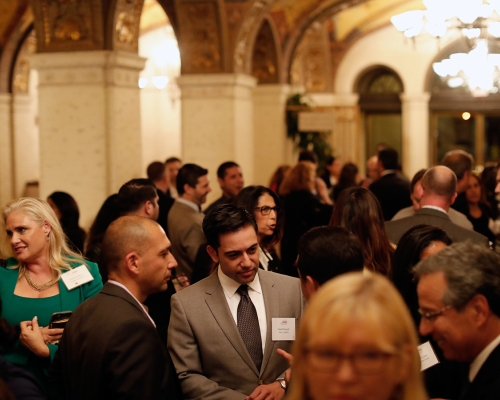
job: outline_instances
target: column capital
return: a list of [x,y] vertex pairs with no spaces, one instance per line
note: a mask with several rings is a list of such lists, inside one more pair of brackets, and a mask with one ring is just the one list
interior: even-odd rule
[[401,101],[407,103],[428,103],[430,99],[431,95],[429,92],[424,92],[422,93],[401,93],[400,96]]
[[249,75],[243,74],[187,74],[180,77],[177,81],[180,88],[183,98],[219,98],[223,97],[228,98],[250,98],[251,91],[257,86],[257,79]]
[[30,56],[31,67],[35,69],[39,72],[39,86],[75,84],[105,84],[118,86],[137,87],[138,74],[144,67],[146,60],[136,54],[124,51],[107,51],[68,52],[50,53],[37,53]]

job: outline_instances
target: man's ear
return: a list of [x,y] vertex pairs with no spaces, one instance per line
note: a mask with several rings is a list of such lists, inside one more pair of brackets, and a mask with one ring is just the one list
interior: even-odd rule
[[306,274],[305,279],[300,279],[301,286],[304,297],[308,300],[314,295],[319,288],[320,286],[318,282],[310,276]]
[[458,194],[456,191],[451,198],[451,201],[450,206],[452,203],[453,205],[455,201],[458,195]]
[[470,308],[470,312],[472,312],[472,316],[473,320],[477,327],[484,327],[484,325],[490,316],[491,312],[488,301],[484,295],[480,294],[476,294],[469,302],[467,305],[468,308]]
[[219,259],[217,251],[212,247],[209,245],[207,245],[207,251],[211,258],[215,263],[219,263]]
[[417,186],[417,190],[418,196],[421,200],[424,194],[424,190],[422,185],[420,184],[418,185]]
[[154,206],[152,202],[148,200],[147,200],[144,206],[144,211],[147,216],[149,216],[153,215]]
[[184,193],[185,193],[189,195],[192,193],[193,188],[186,183],[186,184],[183,185]]
[[127,268],[128,272],[134,275],[138,275],[139,274],[140,266],[140,258],[138,254],[134,251],[135,252],[128,253],[125,257],[125,261]]

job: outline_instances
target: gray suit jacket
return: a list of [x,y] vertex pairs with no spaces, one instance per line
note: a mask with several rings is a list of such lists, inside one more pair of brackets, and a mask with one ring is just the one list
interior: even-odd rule
[[260,384],[273,383],[288,367],[287,362],[275,352],[279,347],[289,352],[293,341],[272,341],[272,318],[296,318],[296,328],[302,313],[303,299],[298,279],[270,272],[259,270],[259,277],[262,289],[266,312],[267,328],[267,335],[261,370],[258,371],[245,346],[231,313],[216,271],[207,278],[179,292],[172,297],[171,304],[172,309],[168,335],[168,347],[180,381],[185,400],[191,399],[220,400],[244,399]]
[[[448,215],[453,223],[462,227],[466,229],[473,230],[473,226],[471,222],[467,218],[464,214],[455,210],[451,207],[448,211]],[[395,216],[391,219],[393,221],[412,216],[416,213],[415,212],[412,205],[397,212]]]
[[393,221],[389,221],[385,223],[385,228],[389,238],[393,243],[397,244],[402,236],[411,228],[417,225],[422,224],[434,225],[444,230],[453,242],[459,242],[469,240],[477,244],[481,244],[488,245],[489,241],[486,237],[476,232],[461,227],[453,223],[448,215],[438,210],[427,208],[421,208],[412,216]]
[[171,251],[178,263],[177,271],[177,275],[184,274],[191,280],[192,271],[200,247],[206,245],[206,239],[202,229],[202,225],[204,214],[195,210],[191,207],[176,200],[172,206],[168,214],[168,237],[171,242]]

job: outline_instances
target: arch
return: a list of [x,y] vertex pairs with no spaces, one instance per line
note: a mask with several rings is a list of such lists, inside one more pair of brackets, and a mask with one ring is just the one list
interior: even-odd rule
[[255,38],[253,49],[253,55],[251,64],[252,70],[252,75],[257,78],[259,84],[274,83],[280,83],[280,77],[281,65],[282,63],[279,42],[277,35],[276,28],[271,18],[265,16],[259,30]]
[[402,81],[398,74],[392,69],[383,65],[373,65],[362,71],[358,76],[353,87],[353,91],[359,93],[359,98],[358,103],[360,107],[361,111],[368,111],[372,110],[383,111],[392,111],[401,112],[401,103],[400,94],[404,92],[404,86]]
[[293,57],[297,47],[308,28],[316,21],[323,22],[326,18],[346,9],[363,3],[369,0],[327,0],[316,7],[292,30],[285,44],[283,55],[283,69],[282,74],[286,82],[290,82],[290,74]]

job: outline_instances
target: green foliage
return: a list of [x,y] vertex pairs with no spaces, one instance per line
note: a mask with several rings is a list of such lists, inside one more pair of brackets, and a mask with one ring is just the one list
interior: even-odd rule
[[309,150],[314,152],[318,156],[319,169],[320,171],[324,169],[325,165],[325,159],[333,154],[333,149],[328,142],[328,138],[331,133],[330,131],[324,132],[317,132],[311,131],[303,132],[298,130],[298,116],[300,111],[313,111],[313,106],[312,101],[302,94],[298,93],[290,97],[287,102],[286,115],[287,131],[287,135],[294,143],[299,150]]

